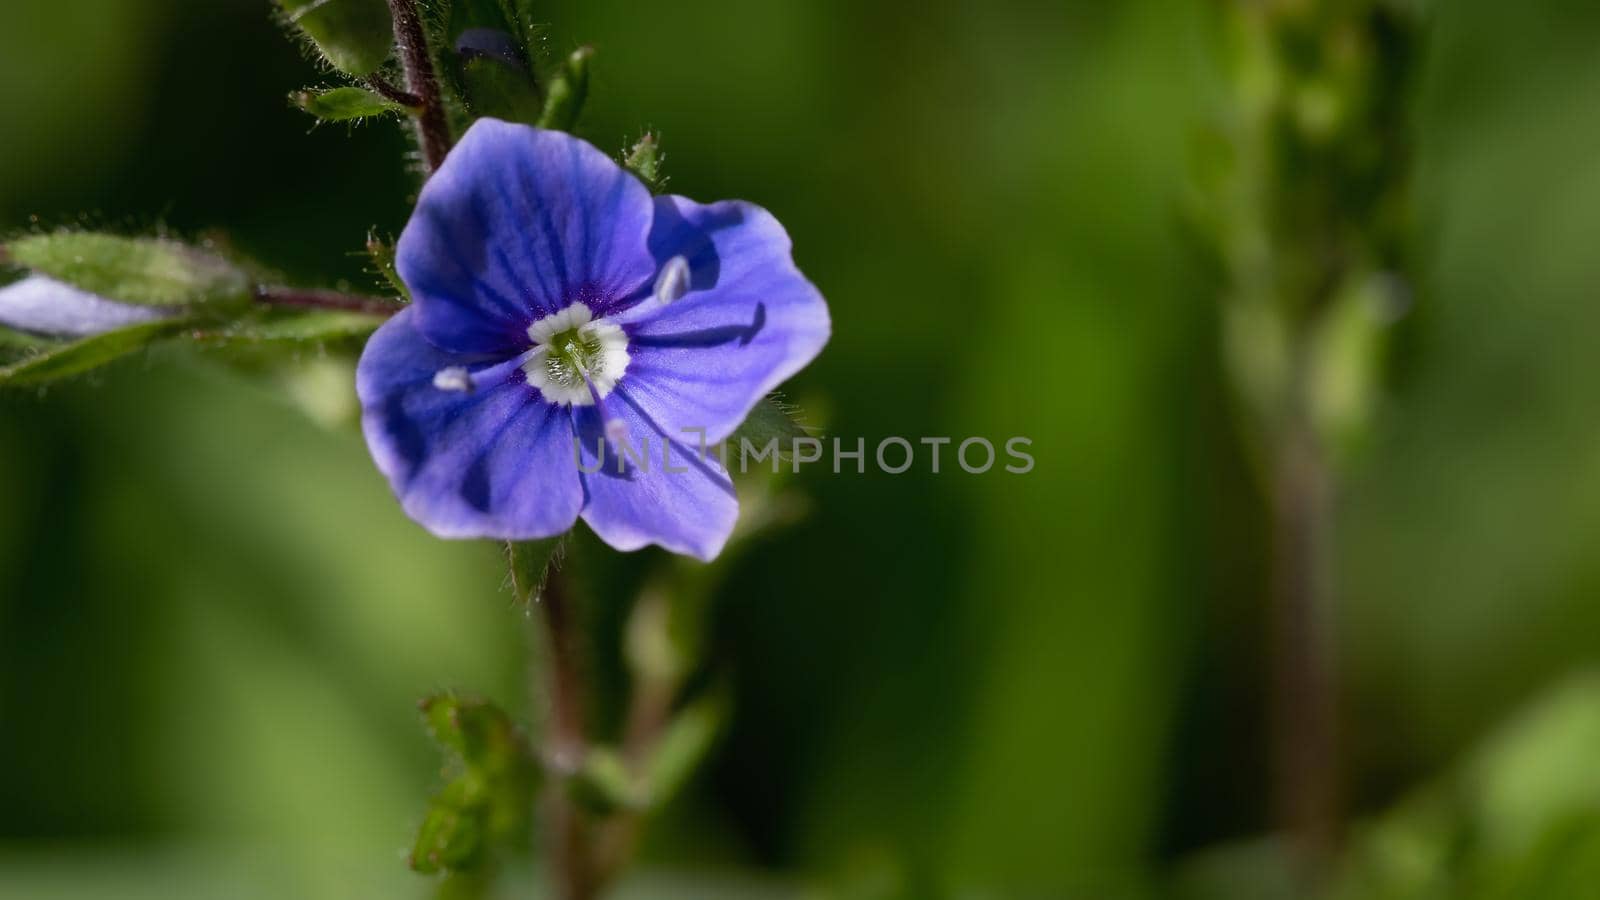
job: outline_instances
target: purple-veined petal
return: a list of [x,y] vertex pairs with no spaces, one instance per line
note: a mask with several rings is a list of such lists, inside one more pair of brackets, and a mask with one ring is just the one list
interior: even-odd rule
[[[629,551],[651,544],[709,562],[725,545],[737,519],[738,505],[733,485],[714,458],[703,458],[697,437],[669,434],[620,384],[606,404],[609,413],[624,423],[630,453],[645,460],[643,466],[628,458],[619,474],[614,445],[607,445],[602,458],[599,451],[605,430],[595,407],[580,407],[573,412],[585,470],[582,476],[586,497],[582,517],[601,539],[618,550]],[[663,444],[670,439],[672,447],[663,454]]]
[[[571,418],[566,410],[546,403],[522,378],[516,357],[447,354],[430,344],[416,327],[416,307],[409,307],[381,326],[369,341],[358,365],[357,390],[363,409],[363,428],[371,453],[410,516],[439,537],[525,540],[561,534],[574,523],[584,499],[573,451]],[[465,369],[473,387],[461,391],[461,368]]]
[[32,275],[0,289],[0,324],[17,330],[53,335],[83,337],[164,318],[172,314],[172,309],[119,303],[41,275]]
[[739,425],[757,402],[817,356],[830,334],[829,314],[820,292],[795,268],[788,233],[766,210],[738,200],[704,205],[674,195],[656,198],[657,219],[650,238],[651,252],[660,265],[679,255],[689,262],[689,292],[669,303],[648,299],[616,316],[629,335],[631,362],[625,381],[631,395],[650,415],[674,433],[690,428],[704,429],[710,441],[720,441]]
[[621,298],[633,295],[655,273],[647,243],[653,212],[649,190],[602,151],[571,135],[485,118],[471,126],[440,169],[431,176],[397,245],[396,266],[416,301],[418,327],[431,343],[446,350],[474,353],[526,348],[526,326],[579,300],[601,313]]

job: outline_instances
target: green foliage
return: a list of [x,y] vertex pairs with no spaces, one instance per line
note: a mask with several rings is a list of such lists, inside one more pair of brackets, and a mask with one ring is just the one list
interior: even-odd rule
[[282,360],[283,349],[311,345],[320,347],[363,338],[384,322],[388,317],[370,313],[330,310],[298,311],[252,310],[249,314],[219,321],[192,313],[135,325],[64,343],[0,328],[0,387],[35,386],[86,373],[153,344],[174,339],[228,351],[227,360],[246,369]]
[[46,338],[0,326],[0,362],[9,362],[20,356],[51,347],[55,343]]
[[128,303],[157,306],[191,306],[203,304],[241,304],[249,302],[251,282],[246,272],[216,254],[164,238],[133,238],[94,232],[62,231],[18,237],[6,244],[5,250],[15,263],[100,296]]
[[86,372],[141,349],[183,327],[181,322],[164,320],[144,323],[92,336],[61,345],[45,345],[37,352],[0,368],[0,387],[35,386]]
[[542,118],[543,104],[537,86],[526,69],[509,63],[495,56],[472,55],[463,57],[460,62],[460,79],[464,100],[469,110],[476,116],[486,116],[528,124],[538,124]]
[[625,758],[613,748],[601,746],[589,749],[582,763],[567,781],[566,787],[574,801],[590,815],[603,817],[623,811],[643,809],[647,802],[647,793]]
[[419,873],[430,874],[443,870],[462,870],[472,868],[481,860],[489,799],[482,781],[462,775],[451,782],[434,797],[418,830],[417,837],[409,858],[409,866]]
[[406,112],[406,108],[372,91],[362,88],[346,86],[322,91],[304,90],[294,93],[291,97],[296,106],[322,121],[351,121]]
[[420,826],[409,862],[414,870],[425,873],[474,869],[483,863],[495,846],[514,843],[524,837],[528,828],[528,798],[536,788],[539,772],[525,741],[503,711],[488,702],[447,693],[428,697],[419,704],[425,723],[437,742],[448,751],[455,776],[434,796]]
[[538,124],[543,108],[543,100],[534,76],[523,30],[517,27],[513,13],[496,0],[459,0],[451,6],[445,48],[455,64],[449,69],[465,107],[472,116],[489,116],[509,121]]
[[403,300],[409,302],[411,298],[409,290],[399,275],[395,262],[395,250],[393,242],[380,237],[374,228],[367,233],[366,252],[374,270]]
[[1263,458],[1292,419],[1307,411],[1318,440],[1335,451],[1358,446],[1372,419],[1374,390],[1381,384],[1391,329],[1405,304],[1391,302],[1405,270],[1409,144],[1403,101],[1415,68],[1416,24],[1406,13],[1377,0],[1348,3],[1287,5],[1223,4],[1218,13],[1233,100],[1229,115],[1198,136],[1192,160],[1191,226],[1222,277],[1224,358],[1244,417],[1245,436]]
[[[1326,889],[1308,894],[1331,900],[1587,900],[1600,874],[1600,777],[1593,763],[1600,740],[1600,674],[1590,673],[1559,684],[1497,730],[1442,776],[1421,785],[1383,814],[1359,824]],[[1277,838],[1207,852],[1181,869],[1176,894],[1181,900],[1224,900],[1246,895],[1264,900],[1302,900],[1309,892],[1294,877],[1290,847]]]
[[670,802],[688,781],[710,752],[729,717],[731,706],[728,690],[720,685],[692,702],[672,718],[647,761],[643,777],[644,793],[650,806],[658,808]]
[[519,602],[526,604],[537,602],[546,580],[549,566],[560,564],[564,538],[556,537],[542,540],[519,542],[507,542],[505,550],[512,584],[512,588]]
[[537,63],[540,57],[539,46],[541,31],[541,23],[547,21],[550,14],[549,4],[540,0],[499,0],[499,5],[506,19],[512,26],[519,38],[520,43],[526,48],[530,63]]
[[795,439],[813,437],[812,432],[797,420],[798,408],[784,402],[775,394],[765,398],[754,407],[743,423],[729,436],[730,454],[736,452],[745,441],[758,450],[771,441],[775,441],[780,457],[791,454]]
[[1546,900],[1577,900],[1591,896],[1600,867],[1600,777],[1593,763],[1600,743],[1600,675],[1590,673],[1557,686],[1490,736],[1466,761],[1439,781],[1423,787],[1392,811],[1363,829],[1334,895],[1341,900],[1425,900],[1448,897],[1464,900],[1510,900],[1534,896]]
[[665,183],[666,179],[662,172],[664,157],[655,133],[647,132],[634,143],[624,157],[624,165],[637,176],[654,192],[660,192]]
[[590,64],[594,51],[592,47],[581,47],[570,54],[553,76],[548,87],[543,110],[538,122],[541,127],[569,132],[575,127],[580,116],[587,96]]
[[642,758],[632,760],[610,746],[595,746],[586,753],[582,764],[569,780],[567,787],[576,801],[593,815],[604,816],[627,811],[657,814],[672,800],[704,761],[727,721],[731,708],[727,688],[719,686],[693,701],[673,716]]
[[305,312],[272,312],[228,322],[217,328],[198,332],[195,336],[200,342],[226,345],[327,343],[366,336],[382,324],[389,317],[370,313],[336,310],[316,310]]
[[355,76],[369,75],[384,64],[394,46],[393,26],[386,0],[278,0],[289,21],[301,31],[329,64],[339,71]]

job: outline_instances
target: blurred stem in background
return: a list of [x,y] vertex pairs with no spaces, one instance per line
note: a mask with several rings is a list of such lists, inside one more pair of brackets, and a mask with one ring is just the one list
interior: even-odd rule
[[1329,559],[1338,479],[1370,427],[1390,327],[1408,305],[1403,284],[1408,169],[1406,102],[1415,51],[1417,11],[1386,0],[1230,0],[1219,8],[1228,77],[1220,122],[1196,147],[1197,231],[1214,255],[1221,282],[1223,353],[1242,430],[1268,503],[1271,526],[1272,790],[1278,823],[1294,837],[1304,876],[1316,876],[1337,846],[1341,826],[1336,643]]

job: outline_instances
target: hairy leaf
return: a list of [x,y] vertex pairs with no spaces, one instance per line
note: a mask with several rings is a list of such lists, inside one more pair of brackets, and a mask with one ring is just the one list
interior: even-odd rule
[[410,866],[419,872],[466,871],[480,868],[486,856],[503,846],[521,846],[529,826],[529,799],[537,788],[540,771],[525,741],[506,714],[488,701],[444,693],[425,698],[419,705],[428,728],[450,755],[449,768],[457,773],[430,802],[410,858]]
[[545,128],[569,132],[577,123],[587,95],[589,75],[589,61],[595,52],[589,47],[581,47],[569,55],[550,83],[539,125]]
[[536,602],[545,582],[548,568],[553,564],[559,564],[563,538],[559,536],[542,540],[506,543],[506,549],[513,590],[519,602],[526,603]]
[[369,231],[366,244],[367,254],[375,270],[404,301],[409,302],[411,298],[409,290],[400,277],[396,268],[396,251],[392,241],[383,239],[374,229]]
[[346,86],[323,91],[303,90],[291,95],[294,103],[305,112],[323,121],[348,121],[405,112],[406,108],[370,90]]
[[665,183],[661,168],[664,158],[657,135],[647,132],[632,146],[624,158],[624,165],[637,176],[654,192],[659,192]]
[[419,829],[409,860],[410,867],[417,872],[429,874],[444,870],[459,870],[472,868],[481,859],[488,814],[488,804],[481,781],[470,775],[463,775],[453,781],[433,799]]
[[393,25],[386,0],[278,0],[289,21],[301,31],[335,69],[354,76],[369,75],[385,63],[394,45]]
[[211,303],[245,303],[250,299],[250,280],[245,272],[214,253],[164,238],[133,238],[101,233],[66,231],[28,235],[10,241],[5,248],[14,263],[100,296],[125,303],[159,306],[184,306]]
[[760,401],[743,422],[730,436],[729,440],[735,444],[741,440],[748,441],[757,448],[772,440],[776,440],[780,451],[788,453],[794,439],[811,436],[809,430],[795,419],[796,408],[780,401],[775,394]]
[[231,323],[215,331],[203,332],[197,336],[199,340],[227,345],[240,344],[329,342],[366,335],[373,331],[385,321],[387,317],[363,312],[318,310],[302,313],[278,314],[258,319],[246,319]]
[[51,347],[21,360],[0,368],[0,387],[35,386],[89,371],[142,348],[182,327],[181,323],[169,320],[145,323],[96,335],[76,341]]

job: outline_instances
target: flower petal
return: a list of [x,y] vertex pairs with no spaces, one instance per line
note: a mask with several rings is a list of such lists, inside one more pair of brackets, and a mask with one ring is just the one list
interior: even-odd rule
[[656,221],[650,237],[651,252],[660,265],[681,254],[689,262],[689,292],[669,304],[649,299],[615,316],[629,334],[631,363],[624,382],[638,403],[675,435],[683,429],[704,429],[710,441],[719,441],[734,430],[759,400],[815,358],[830,336],[829,314],[820,292],[795,268],[788,234],[770,213],[752,204],[734,201],[703,205],[675,195],[656,199]]
[[0,324],[18,330],[45,334],[83,337],[155,320],[172,315],[175,310],[119,303],[41,275],[32,275],[0,289]]
[[581,475],[587,496],[582,517],[606,543],[627,552],[651,544],[709,561],[720,552],[736,523],[738,506],[733,484],[713,458],[703,458],[696,438],[669,434],[621,385],[608,397],[607,410],[626,424],[628,452],[645,460],[642,465],[628,457],[620,474],[616,454],[609,445],[602,456],[597,453],[605,430],[595,406],[576,408],[573,413],[581,443],[584,471]]
[[655,273],[646,245],[653,210],[648,190],[602,151],[571,135],[483,118],[470,127],[439,170],[431,176],[398,243],[396,266],[417,302],[417,327],[436,346],[458,352],[492,352],[526,346],[525,328],[534,321],[582,299],[600,314],[610,304],[633,293]]
[[[439,537],[525,540],[561,534],[574,523],[584,499],[573,452],[571,419],[565,410],[546,403],[523,380],[515,357],[449,355],[428,343],[416,326],[416,307],[407,308],[379,328],[364,350],[357,371],[357,391],[363,407],[363,431],[378,467],[389,479],[407,514]],[[445,370],[449,375],[436,386],[434,377]],[[471,390],[455,390],[469,378]]]

